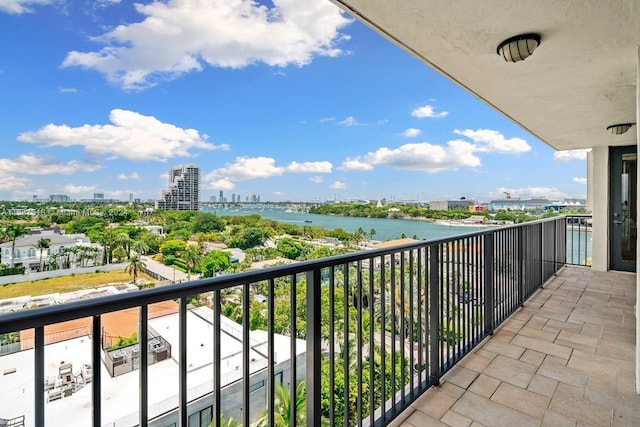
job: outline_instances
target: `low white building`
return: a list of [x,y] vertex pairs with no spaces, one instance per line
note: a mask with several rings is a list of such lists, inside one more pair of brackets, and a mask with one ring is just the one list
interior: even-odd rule
[[[24,266],[26,271],[33,270],[39,270],[41,264],[47,264],[54,255],[60,255],[64,253],[66,248],[76,247],[81,246],[87,248],[95,248],[85,252],[93,252],[92,257],[85,260],[89,265],[95,262],[94,259],[99,259],[102,248],[99,244],[92,244],[89,238],[82,234],[77,234],[65,235],[54,233],[43,233],[41,234],[32,234],[16,239],[13,255],[11,253],[11,249],[13,245],[11,241],[0,244],[0,251],[1,257],[0,262],[8,266],[13,262],[15,267]],[[40,250],[37,246],[40,239],[48,239],[50,242],[50,247],[42,250],[42,261],[40,258]],[[72,253],[69,258],[69,262],[76,264],[81,262],[82,255]],[[59,260],[61,264],[64,260]],[[64,266],[60,264],[59,268]]]
[[[91,337],[85,336],[45,345],[45,380],[54,387],[45,391],[45,421],[47,426],[58,427],[91,425],[91,378],[93,371],[91,364]],[[212,309],[200,307],[187,312],[187,375],[190,425],[208,426],[207,415],[211,411],[213,384],[213,338]],[[169,357],[148,366],[149,426],[166,427],[178,421],[177,409],[179,384],[179,338],[178,313],[149,319],[149,334],[159,336],[172,347]],[[0,393],[0,419],[24,418],[25,425],[34,425],[33,398],[34,390],[33,349],[0,356],[0,364],[4,371]],[[221,321],[221,401],[225,416],[241,420],[243,356],[242,326],[222,316]],[[137,369],[112,377],[103,359],[101,366],[102,408],[102,426],[132,426],[138,423],[139,381],[139,370]],[[258,418],[266,406],[267,372],[267,331],[250,331],[250,359],[251,419]],[[286,384],[290,383],[290,337],[275,335],[275,358],[274,362],[275,380]],[[305,340],[296,340],[298,382],[305,374]],[[62,367],[69,371],[68,381],[60,376]],[[65,388],[65,381],[74,385]]]

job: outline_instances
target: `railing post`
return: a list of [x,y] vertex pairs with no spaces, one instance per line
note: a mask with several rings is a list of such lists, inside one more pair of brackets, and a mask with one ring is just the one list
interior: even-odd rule
[[486,233],[483,238],[484,256],[484,315],[485,333],[489,335],[493,334],[495,322],[494,319],[494,250],[493,233]]
[[429,360],[430,364],[431,376],[435,385],[439,385],[439,380],[441,375],[440,352],[440,340],[439,336],[440,326],[439,321],[440,317],[439,294],[439,245],[432,245],[429,249],[429,342],[429,352],[430,356]]
[[524,258],[524,225],[517,228],[517,266],[518,270],[517,275],[517,283],[519,295],[518,296],[518,303],[521,308],[526,297],[525,293],[524,274],[525,265]]
[[36,327],[34,333],[34,388],[35,392],[34,399],[34,425],[37,427],[41,427],[45,425],[44,384],[45,373],[44,367],[45,363],[44,350],[45,341],[44,334],[44,327]]
[[102,348],[102,339],[101,335],[102,331],[101,324],[101,315],[94,315],[92,318],[92,385],[92,424],[94,427],[98,427],[102,425],[101,412],[101,384],[102,360],[101,356]]
[[[320,427],[321,423],[321,314],[321,288],[320,290],[321,277],[319,268],[316,268],[306,273],[306,301],[307,305],[306,342],[306,370],[307,386],[306,390],[307,396],[306,406],[307,418],[307,427]],[[295,316],[294,312],[291,316]]]

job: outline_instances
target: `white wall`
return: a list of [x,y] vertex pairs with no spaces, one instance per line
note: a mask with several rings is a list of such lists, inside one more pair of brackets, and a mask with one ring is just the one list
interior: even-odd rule
[[592,162],[590,181],[591,182],[592,210],[593,219],[592,236],[593,240],[592,247],[592,269],[600,271],[607,271],[609,264],[609,223],[608,219],[609,189],[609,147],[594,147],[591,154]]

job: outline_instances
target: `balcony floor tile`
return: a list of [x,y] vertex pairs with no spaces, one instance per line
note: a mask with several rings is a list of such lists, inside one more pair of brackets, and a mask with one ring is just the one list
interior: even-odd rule
[[539,292],[497,330],[493,337],[489,338],[443,377],[439,387],[432,388],[399,418],[404,420],[393,424],[406,427],[439,425],[460,426],[631,426],[640,426],[640,395],[635,393],[635,320],[634,316],[636,275],[616,272],[596,272],[587,268],[565,267]]

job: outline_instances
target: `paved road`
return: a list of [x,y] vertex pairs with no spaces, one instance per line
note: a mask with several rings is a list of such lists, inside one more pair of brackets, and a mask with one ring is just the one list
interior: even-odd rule
[[[147,269],[156,274],[160,276],[166,280],[177,282],[187,281],[187,274],[175,269],[171,266],[167,266],[159,262],[158,262],[147,256],[141,256],[144,262]],[[191,274],[191,280],[198,278],[198,274]]]

